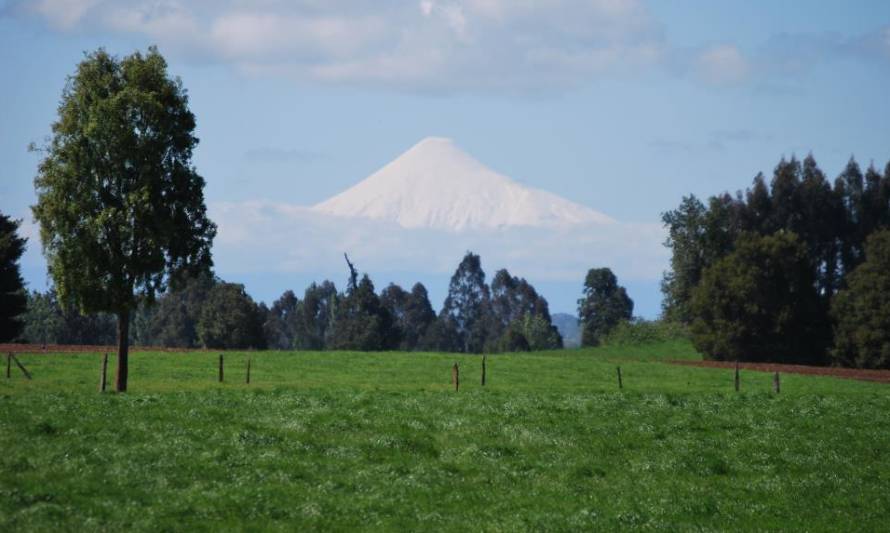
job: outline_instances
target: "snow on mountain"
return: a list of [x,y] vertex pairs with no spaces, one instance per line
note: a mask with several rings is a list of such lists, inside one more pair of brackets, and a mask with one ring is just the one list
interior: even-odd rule
[[395,222],[405,228],[427,228],[461,231],[471,229],[494,229],[512,227],[546,227],[563,228],[586,224],[611,224],[616,222],[606,215],[543,190],[527,187],[493,171],[463,151],[448,138],[430,137],[421,141],[378,171],[354,186],[335,196],[312,207],[313,211],[335,216],[362,217]]

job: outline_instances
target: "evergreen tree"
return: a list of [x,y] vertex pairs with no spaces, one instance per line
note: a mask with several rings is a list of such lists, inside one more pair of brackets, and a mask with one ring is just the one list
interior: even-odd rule
[[864,236],[863,219],[863,203],[864,181],[861,171],[855,160],[851,157],[845,169],[835,182],[835,192],[843,206],[844,214],[841,227],[840,256],[844,275],[852,271],[861,261],[863,254]]
[[[499,349],[513,351],[509,346],[516,345],[516,335],[525,335],[527,348],[531,350],[562,348],[562,339],[556,327],[552,323],[548,303],[525,279],[511,276],[506,269],[501,269],[494,276],[491,286],[492,330],[489,337],[500,341]],[[501,338],[507,334],[510,338]]]
[[204,305],[211,291],[220,281],[208,272],[194,276],[182,275],[176,278],[170,289],[159,298],[150,325],[150,336],[154,345],[167,347],[194,348],[201,346],[198,331],[198,324],[201,318]]
[[209,268],[211,244],[217,230],[207,217],[203,194],[204,181],[190,162],[196,144],[194,115],[189,111],[187,94],[179,80],[168,77],[166,60],[152,47],[146,55],[137,52],[120,60],[100,50],[85,57],[67,83],[58,108],[58,120],[52,125],[53,137],[44,152],[35,183],[38,200],[32,211],[37,220],[48,266],[61,302],[86,313],[105,312],[116,314],[118,326],[118,356],[115,389],[120,392],[127,389],[130,315],[142,301],[150,302],[163,290],[169,277],[180,271],[200,271]]
[[454,340],[443,343],[442,349],[447,345],[457,346],[459,351],[469,353],[481,353],[489,339],[489,330],[491,326],[491,305],[489,288],[485,281],[485,274],[481,267],[480,257],[472,252],[467,252],[452,277],[449,286],[449,291],[439,316],[441,322],[440,333],[454,335]]
[[691,319],[689,304],[692,289],[698,284],[702,270],[706,267],[704,254],[705,242],[705,222],[706,208],[694,195],[684,197],[678,209],[662,214],[662,221],[669,232],[664,245],[672,250],[670,271],[665,272],[661,285],[664,297],[663,304],[663,315],[668,320],[689,323]]
[[114,344],[116,337],[115,317],[107,313],[83,315],[72,306],[63,307],[57,302],[55,290],[51,289],[46,293],[34,292],[29,293],[27,299],[27,312],[23,315],[24,325],[22,337],[25,342],[36,344],[106,345]]
[[761,228],[760,234],[768,234],[782,228],[792,231],[800,230],[800,218],[802,213],[799,190],[800,184],[801,164],[793,157],[789,162],[783,158],[777,166],[771,184],[771,192],[768,199],[770,206],[770,217],[766,227]]
[[264,318],[261,309],[244,290],[244,285],[223,282],[215,284],[209,292],[201,310],[200,320],[197,325],[197,332],[201,343],[205,348],[218,349],[262,349],[266,347],[262,327]]
[[55,299],[55,294],[52,290],[46,293],[35,291],[30,292],[27,297],[27,310],[23,317],[24,325],[22,337],[25,342],[33,344],[57,344],[63,327],[62,322],[62,313]]
[[693,341],[698,349],[711,358],[720,360],[771,361],[789,363],[821,363],[824,359],[827,325],[822,319],[811,266],[805,246],[793,233],[781,231],[769,236],[746,234],[737,241],[736,250],[705,270],[701,282],[693,291],[692,308],[694,318],[691,328]]
[[813,265],[819,294],[823,301],[827,301],[836,291],[840,285],[839,242],[843,220],[843,210],[836,198],[827,179],[816,163],[812,155],[808,155],[803,162],[801,183],[799,188],[800,208],[799,223],[791,229],[804,241]]
[[267,348],[285,350],[293,348],[296,342],[296,337],[300,319],[300,302],[292,290],[287,290],[273,304],[266,315],[263,327]]
[[838,365],[865,368],[890,368],[890,293],[890,230],[886,229],[873,233],[865,244],[865,260],[847,277],[848,287],[837,294],[832,304],[832,314],[835,321],[835,344],[832,354],[833,361]]
[[429,301],[426,288],[420,283],[416,283],[409,294],[396,284],[390,284],[381,294],[381,304],[392,314],[399,349],[409,351],[421,348],[428,329],[435,318],[435,314]]
[[588,270],[584,286],[584,297],[578,300],[579,319],[582,327],[582,346],[596,346],[619,322],[631,320],[633,311],[633,302],[628,296],[624,287],[618,285],[616,277],[609,268],[596,268]]
[[305,291],[302,303],[299,307],[296,319],[294,348],[304,350],[322,350],[326,348],[326,343],[330,334],[330,326],[333,321],[334,313],[338,299],[337,289],[333,282],[326,280],[319,285],[313,282]]
[[329,345],[330,349],[347,350],[376,351],[392,349],[398,346],[398,338],[393,329],[393,319],[389,312],[381,303],[367,274],[364,274],[354,288],[350,288],[344,296],[338,300]]
[[746,193],[746,205],[744,211],[744,222],[743,227],[746,231],[755,232],[759,234],[768,234],[775,230],[772,222],[778,217],[773,216],[773,206],[765,180],[762,173],[758,173],[754,179],[752,187]]
[[558,330],[552,323],[549,318],[541,314],[526,313],[521,320],[515,322],[521,325],[521,331],[528,345],[528,349],[532,351],[558,349],[563,347],[563,340]]
[[20,223],[0,213],[0,342],[6,342],[16,339],[22,332],[24,325],[22,318],[27,309],[27,297],[18,263],[25,250],[26,239],[20,237],[16,234]]

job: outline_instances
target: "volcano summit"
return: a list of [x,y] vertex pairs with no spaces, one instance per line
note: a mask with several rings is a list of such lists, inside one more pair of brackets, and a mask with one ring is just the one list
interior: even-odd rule
[[367,218],[394,222],[406,228],[428,228],[459,232],[472,229],[499,229],[513,227],[563,228],[587,224],[611,224],[616,222],[606,215],[546,191],[524,186],[490,169],[455,145],[449,138],[428,137],[364,180],[341,193],[312,207],[313,211],[335,216]]

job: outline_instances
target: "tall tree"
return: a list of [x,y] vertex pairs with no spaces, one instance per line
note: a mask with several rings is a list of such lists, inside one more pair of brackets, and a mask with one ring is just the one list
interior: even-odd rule
[[[562,337],[552,322],[547,301],[524,278],[512,277],[506,269],[500,269],[495,275],[491,283],[492,335],[501,340],[500,348],[506,351],[512,351],[521,347],[531,350],[562,348]],[[519,341],[518,336],[524,336],[524,342]]]
[[472,252],[467,252],[450,280],[448,293],[439,317],[444,331],[452,332],[455,337],[455,344],[461,352],[476,353],[482,352],[488,339],[491,316],[490,307],[490,290],[485,281],[485,274],[481,267],[480,257]]
[[841,227],[840,254],[844,275],[852,271],[862,260],[865,237],[863,223],[864,208],[863,204],[864,180],[861,170],[852,156],[844,170],[835,182],[835,192],[843,206],[844,216]]
[[865,259],[848,277],[848,287],[837,294],[832,304],[832,314],[835,321],[835,345],[832,352],[834,362],[843,366],[853,366],[863,368],[890,368],[890,293],[890,229],[873,233],[866,242]]
[[661,285],[664,296],[663,305],[663,313],[666,319],[686,323],[690,321],[689,301],[692,289],[696,286],[706,265],[705,250],[705,218],[707,211],[705,205],[694,196],[691,195],[683,198],[679,207],[662,215],[662,220],[669,233],[664,244],[672,250],[670,270],[665,273]]
[[333,321],[334,314],[338,298],[337,289],[333,282],[326,280],[319,285],[313,282],[305,291],[296,322],[294,348],[308,350],[322,350],[326,348],[326,344],[330,335],[330,326]]
[[423,349],[429,349],[424,344],[424,340],[436,318],[436,314],[430,302],[427,289],[423,284],[418,282],[413,286],[405,306],[403,316],[403,328],[404,334],[402,341],[404,348],[408,350]]
[[810,153],[803,161],[801,183],[799,189],[800,216],[798,225],[789,229],[797,233],[807,246],[816,277],[818,292],[823,300],[827,301],[836,291],[840,284],[839,241],[843,224],[843,209],[833,192],[830,184]]
[[633,311],[633,302],[626,292],[625,288],[619,285],[615,276],[609,268],[595,268],[589,270],[584,283],[583,298],[578,300],[579,319],[582,327],[582,346],[596,346],[616,326],[623,321],[631,320]]
[[292,290],[287,290],[273,304],[267,315],[263,328],[265,333],[267,346],[273,349],[290,349],[294,347],[301,303]]
[[220,281],[211,274],[206,272],[195,276],[180,276],[157,301],[150,325],[150,334],[153,344],[168,347],[193,348],[201,346],[197,327],[201,317],[203,307],[209,296],[210,292]]
[[395,348],[398,344],[398,337],[393,330],[393,319],[389,312],[381,303],[367,274],[364,274],[355,287],[350,289],[337,303],[329,347],[334,349],[376,351]]
[[71,302],[84,312],[110,312],[118,317],[118,355],[116,391],[127,390],[130,315],[142,299],[150,303],[165,287],[170,275],[179,271],[208,269],[211,264],[210,247],[217,228],[207,217],[203,194],[204,180],[191,164],[192,153],[199,140],[194,136],[195,119],[188,107],[188,96],[179,79],[170,79],[165,61],[154,47],[145,54],[137,52],[120,60],[101,49],[86,56],[66,84],[58,110],[58,119],[52,126],[53,136],[45,151],[35,183],[38,200],[32,211],[38,223],[50,274],[63,304]]
[[712,359],[809,363],[822,363],[827,339],[828,324],[822,318],[811,266],[805,245],[791,232],[780,231],[768,236],[746,234],[738,240],[736,250],[705,270],[701,282],[693,291],[692,308],[694,318],[691,329],[696,347]]
[[801,168],[800,164],[794,157],[789,161],[782,159],[774,171],[769,200],[771,205],[769,222],[763,233],[770,233],[778,229],[783,228],[793,231],[799,230],[802,211],[800,204],[800,196],[799,192]]
[[266,347],[262,327],[265,314],[246,292],[243,285],[223,282],[214,285],[202,307],[200,319],[197,325],[197,332],[202,345],[206,348],[223,349],[243,349],[247,348],[262,349]]
[[0,213],[0,342],[7,342],[16,338],[20,335],[24,326],[22,315],[27,311],[27,298],[18,263],[25,250],[26,239],[19,237],[17,231],[20,223]]
[[429,301],[426,288],[420,283],[416,283],[409,293],[396,284],[391,284],[382,291],[380,298],[381,304],[388,310],[392,317],[399,349],[407,351],[418,349],[427,332],[430,325],[435,319],[435,314]]

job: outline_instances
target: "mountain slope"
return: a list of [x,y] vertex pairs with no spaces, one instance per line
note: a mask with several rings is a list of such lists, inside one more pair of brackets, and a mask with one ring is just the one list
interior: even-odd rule
[[581,332],[579,322],[577,316],[564,313],[554,313],[551,317],[553,323],[557,328],[563,338],[564,347],[569,348],[579,347],[581,344]]
[[407,228],[431,228],[458,231],[473,229],[492,229],[521,226],[534,227],[568,227],[583,224],[610,224],[615,222],[608,216],[545,191],[524,186],[491,170],[456,146],[449,138],[430,137],[423,140],[393,161],[361,182],[341,193],[312,207],[313,211],[338,216],[361,217],[391,221]]

